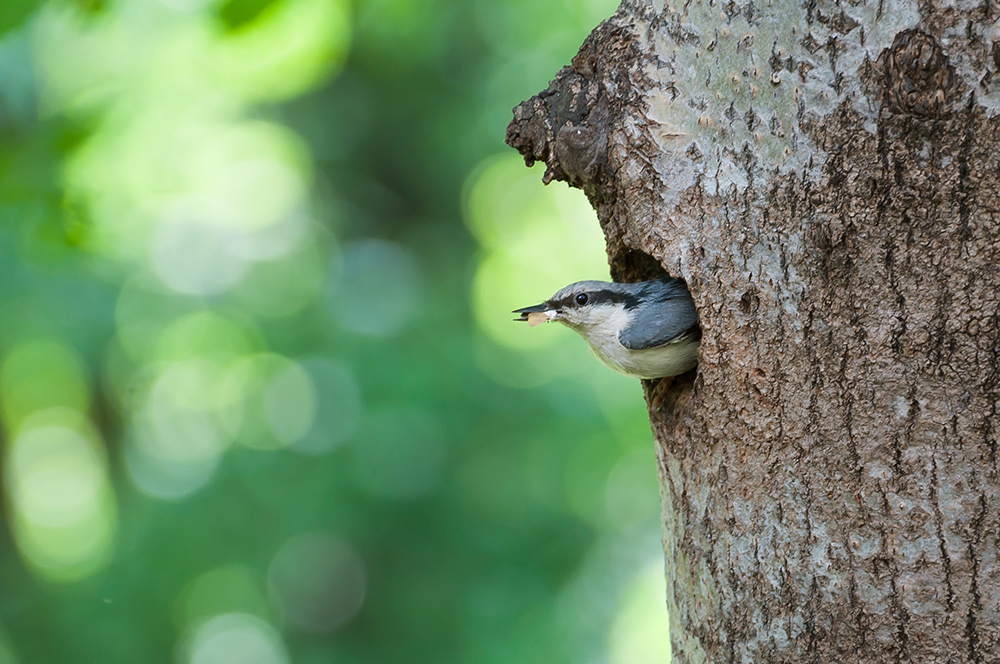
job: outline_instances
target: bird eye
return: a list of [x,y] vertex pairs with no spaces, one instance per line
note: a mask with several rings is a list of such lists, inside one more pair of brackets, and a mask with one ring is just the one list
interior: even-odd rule
[[587,304],[589,298],[587,293],[580,293],[575,296],[575,300],[578,305],[582,306]]

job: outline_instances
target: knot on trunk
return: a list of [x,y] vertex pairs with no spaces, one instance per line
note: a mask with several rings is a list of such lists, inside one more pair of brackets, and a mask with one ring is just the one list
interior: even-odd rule
[[607,89],[599,70],[602,60],[595,50],[600,41],[592,33],[568,68],[563,66],[546,90],[513,108],[514,118],[507,127],[506,142],[521,153],[530,167],[537,161],[544,161],[547,167],[543,180],[546,184],[556,179],[585,190],[589,194],[595,193],[597,180],[607,162],[607,150],[610,113]]
[[955,79],[954,70],[945,52],[933,36],[912,28],[897,34],[891,47],[881,53],[876,65],[881,73],[882,107],[890,113],[930,118],[946,114],[954,91]]

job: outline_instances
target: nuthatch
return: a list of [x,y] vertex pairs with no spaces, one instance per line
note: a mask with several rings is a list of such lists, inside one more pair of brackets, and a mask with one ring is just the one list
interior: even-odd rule
[[563,288],[544,303],[513,311],[532,326],[542,322],[559,321],[579,333],[588,344],[593,355],[613,370],[631,376],[647,379],[679,375],[693,368],[698,362],[697,351],[701,336],[694,303],[682,279],[668,278],[636,283],[612,283],[597,281],[581,281]]

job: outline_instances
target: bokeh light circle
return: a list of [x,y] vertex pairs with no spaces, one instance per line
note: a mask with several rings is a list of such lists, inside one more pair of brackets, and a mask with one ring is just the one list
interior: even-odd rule
[[23,423],[17,435],[5,449],[5,488],[9,497],[15,540],[21,552],[34,568],[50,579],[61,581],[75,581],[89,576],[108,562],[117,521],[116,501],[107,473],[107,466],[97,434],[81,414],[73,409],[59,407],[36,412]]
[[328,303],[332,314],[341,327],[357,334],[381,337],[393,335],[403,330],[416,315],[426,297],[423,273],[412,251],[399,244],[380,240],[360,240],[345,246],[339,263],[335,263],[328,281]]
[[269,568],[268,579],[275,599],[286,622],[305,632],[324,633],[336,628],[353,618],[362,605],[367,585],[367,577],[364,563],[349,544],[341,539],[325,533],[303,533],[290,538],[277,552]]
[[604,238],[595,213],[582,192],[564,187],[545,187],[541,182],[539,169],[525,169],[522,159],[516,155],[503,155],[484,160],[465,183],[465,222],[482,246],[482,257],[474,280],[472,302],[479,326],[497,343],[516,349],[538,348],[552,343],[556,338],[545,330],[527,330],[525,325],[513,325],[509,312],[513,309],[538,304],[570,282],[588,279],[608,280]]
[[361,391],[354,374],[343,362],[321,357],[305,358],[301,364],[315,387],[316,393],[315,417],[311,426],[302,437],[293,443],[294,450],[307,454],[321,454],[331,451],[356,434],[362,418],[363,402]]
[[149,495],[165,499],[181,498],[204,486],[213,476],[221,455],[231,440],[219,424],[214,407],[215,388],[222,370],[217,363],[203,358],[164,364],[149,390],[144,405],[133,413],[126,442],[125,457],[126,467],[135,485]]
[[289,654],[279,634],[270,624],[252,615],[241,613],[228,613],[212,618],[198,627],[185,645],[186,655],[184,659],[188,664],[291,664]]
[[183,206],[178,206],[169,212],[155,230],[150,240],[150,260],[153,270],[167,286],[180,293],[195,295],[210,295],[224,292],[238,283],[248,269],[248,261],[237,253],[239,231],[217,221],[232,213],[221,204],[200,208],[188,202]]
[[277,449],[293,444],[309,431],[316,413],[316,390],[309,375],[300,364],[286,357],[272,353],[259,353],[237,360],[221,380],[217,394],[221,420],[227,433],[239,443],[256,449]]

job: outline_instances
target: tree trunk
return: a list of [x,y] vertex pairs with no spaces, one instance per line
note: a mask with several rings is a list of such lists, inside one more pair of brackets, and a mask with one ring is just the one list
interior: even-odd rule
[[628,282],[667,273],[688,280],[704,330],[698,369],[669,386],[645,385],[658,444],[670,625],[676,662],[1000,662],[1000,477],[997,464],[1000,354],[1000,10],[995,2],[851,0],[829,1],[624,0],[616,15],[598,27],[546,91],[516,107],[507,140],[531,161],[547,161],[547,176],[583,188],[599,213],[614,278]]

